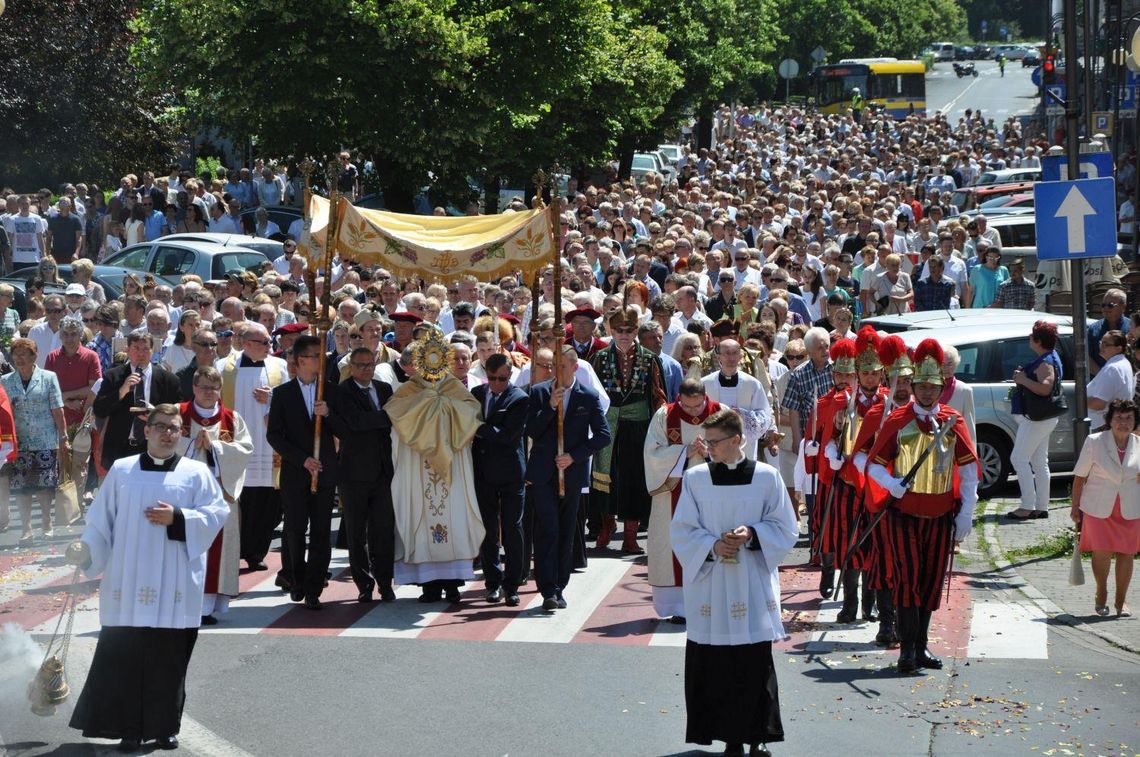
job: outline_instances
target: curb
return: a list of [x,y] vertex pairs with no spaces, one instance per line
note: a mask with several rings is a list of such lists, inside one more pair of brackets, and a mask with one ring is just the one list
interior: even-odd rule
[[984,552],[988,558],[992,560],[998,572],[1011,588],[1019,591],[1045,614],[1051,620],[1071,627],[1078,631],[1094,636],[1116,647],[1140,656],[1140,646],[1124,640],[1114,634],[1085,623],[1059,606],[1029,582],[1006,560],[1004,552],[1001,548],[996,521],[991,519],[983,523]]

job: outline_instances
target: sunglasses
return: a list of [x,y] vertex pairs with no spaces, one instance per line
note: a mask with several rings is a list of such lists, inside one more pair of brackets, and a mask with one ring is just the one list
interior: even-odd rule
[[227,330],[225,331],[221,331],[216,334],[219,339],[227,339],[232,337],[234,332],[231,330]]
[[59,314],[65,311],[61,308],[47,308],[45,313],[52,314]]
[[636,332],[636,327],[620,327],[615,329],[615,333],[622,334],[631,334]]
[[510,376],[494,376],[488,375],[486,380],[490,383],[501,383],[509,381]]
[[246,339],[245,341],[246,343],[259,344],[265,346],[271,345],[271,341],[267,339]]
[[790,353],[785,353],[785,358],[788,360],[801,360],[806,358],[806,353],[798,353],[794,354]]
[[353,334],[349,336],[350,341],[351,340],[362,340],[363,336],[359,334]]
[[196,341],[192,343],[196,346],[206,348],[216,348],[219,344],[216,342],[206,342]]

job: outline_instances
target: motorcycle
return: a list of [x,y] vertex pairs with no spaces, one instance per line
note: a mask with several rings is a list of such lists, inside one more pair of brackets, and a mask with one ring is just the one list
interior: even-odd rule
[[978,73],[973,62],[953,62],[953,70],[959,79],[965,76],[972,76],[977,77]]

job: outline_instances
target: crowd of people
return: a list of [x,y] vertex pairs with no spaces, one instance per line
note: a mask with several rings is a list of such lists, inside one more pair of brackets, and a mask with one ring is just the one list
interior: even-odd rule
[[[305,608],[319,611],[334,538],[347,548],[359,602],[394,601],[394,584],[419,584],[422,602],[455,601],[479,563],[487,602],[519,606],[519,588],[534,579],[546,613],[568,607],[571,573],[618,537],[622,555],[647,555],[655,611],[688,627],[690,741],[724,740],[733,751],[782,738],[770,644],[783,636],[774,563],[795,544],[798,518],[806,516],[822,596],[843,595],[839,623],[879,621],[878,644],[899,649],[899,672],[940,667],[926,635],[944,590],[950,556],[969,527],[979,484],[971,388],[955,378],[958,353],[929,339],[912,351],[858,324],[870,315],[947,308],[1034,309],[1034,290],[1020,262],[1001,265],[1001,239],[981,215],[961,216],[948,193],[989,169],[1033,165],[1045,145],[1023,140],[1016,120],[997,125],[975,112],[953,124],[941,114],[895,121],[865,111],[860,119],[762,107],[747,111],[711,149],[684,149],[675,180],[619,181],[612,165],[597,182],[572,182],[560,202],[561,292],[550,265],[532,283],[519,274],[484,283],[467,274],[445,282],[393,276],[381,266],[343,258],[311,277],[296,252],[301,227],[287,229],[283,258],[212,282],[187,274],[176,287],[128,276],[124,296],[111,301],[89,277],[128,204],[140,238],[240,215],[243,208],[297,198],[295,171],[259,166],[217,176],[126,177],[103,213],[101,192],[69,183],[53,212],[42,196],[10,196],[5,226],[13,266],[36,265],[45,282],[68,260],[76,276],[63,295],[28,293],[28,319],[14,315],[11,290],[0,284],[0,330],[13,366],[2,385],[12,402],[15,438],[5,481],[17,496],[23,544],[33,544],[31,497],[39,499],[44,537],[52,536],[52,494],[69,478],[102,518],[116,493],[96,483],[142,461],[159,469],[172,453],[207,465],[227,506],[210,512],[211,539],[195,542],[204,595],[198,619],[177,615],[173,628],[223,622],[241,564],[261,571],[282,519],[280,587]],[[1112,290],[1096,332],[1099,359],[1089,401],[1132,463],[1134,438],[1114,435],[1137,421],[1128,351],[1134,339],[1122,291]],[[1095,546],[1097,581],[1117,553],[1117,612],[1126,612],[1124,554],[1136,552],[1134,497],[1105,510],[1104,460],[1081,454],[1073,507],[1109,525],[1081,532]],[[1013,458],[1024,495],[1014,518],[1040,517],[1048,505],[1048,436],[1057,421],[1024,394]],[[1062,376],[1055,325],[1041,321],[1031,335],[1038,359],[1013,376],[1019,389],[1051,403]],[[310,334],[309,290],[327,299],[332,325],[324,339]],[[752,487],[738,509],[707,517],[723,486]],[[734,663],[758,686],[729,688],[702,671]],[[138,741],[172,733],[141,733],[130,723],[104,732]],[[358,178],[344,156],[345,195],[358,191]],[[163,512],[155,521],[189,539]],[[343,517],[336,537],[330,527],[338,502]],[[83,232],[68,219],[82,203]]]

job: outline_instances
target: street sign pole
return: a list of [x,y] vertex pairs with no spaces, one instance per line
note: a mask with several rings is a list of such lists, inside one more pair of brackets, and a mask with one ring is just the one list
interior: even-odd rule
[[[1089,430],[1087,399],[1088,367],[1088,356],[1086,322],[1087,310],[1084,273],[1084,259],[1077,258],[1070,261],[1073,310],[1073,323],[1075,382],[1075,418],[1074,429],[1075,449],[1078,454],[1082,448]],[[1065,79],[1067,94],[1065,110],[1066,130],[1066,147],[1068,163],[1068,176],[1073,179],[1080,174],[1079,134],[1080,113],[1078,104],[1077,43],[1076,0],[1064,0],[1064,21]]]

